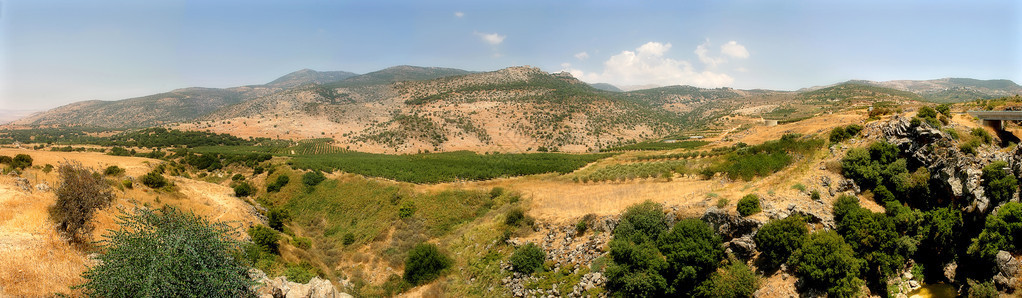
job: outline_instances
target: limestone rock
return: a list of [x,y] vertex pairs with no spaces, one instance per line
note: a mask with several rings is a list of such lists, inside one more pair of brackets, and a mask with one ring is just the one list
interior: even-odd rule
[[259,284],[254,287],[258,296],[262,298],[274,298],[278,297],[297,298],[335,298],[354,297],[346,293],[338,292],[331,282],[314,276],[309,282],[304,284],[288,281],[286,277],[282,276],[273,279],[269,279],[263,272],[257,269],[251,269],[250,274]]

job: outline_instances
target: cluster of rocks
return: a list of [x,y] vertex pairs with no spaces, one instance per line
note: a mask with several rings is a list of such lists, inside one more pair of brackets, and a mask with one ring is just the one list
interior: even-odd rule
[[997,287],[1015,289],[1019,287],[1019,279],[1020,267],[1022,267],[1022,263],[1015,258],[1008,251],[999,251],[996,256],[996,261],[998,272],[993,279]]
[[[580,235],[574,225],[557,225],[538,223],[539,231],[546,234],[538,244],[546,253],[545,261],[552,263],[554,271],[559,271],[563,268],[574,268],[572,273],[579,273],[582,268],[588,268],[598,258],[607,254],[606,247],[611,238],[611,233],[619,220],[616,216],[597,217],[586,224],[591,227],[590,231]],[[590,272],[583,274],[579,281],[571,286],[572,291],[568,293],[562,293],[559,289],[563,285],[559,283],[553,284],[550,289],[527,289],[527,285],[537,281],[535,276],[514,272],[502,280],[502,283],[514,297],[537,297],[554,296],[583,297],[591,289],[605,285],[606,279],[601,272]],[[523,240],[513,238],[506,242],[511,245],[518,246],[526,244]],[[501,269],[510,272],[512,266],[507,262],[501,262]]]
[[710,224],[722,237],[725,242],[726,252],[742,259],[748,259],[755,255],[757,251],[753,237],[755,233],[763,224],[761,221],[728,213],[726,210],[711,206],[706,211],[702,217],[702,220]]
[[337,298],[354,297],[351,295],[337,291],[333,284],[329,281],[318,277],[314,277],[307,283],[299,283],[288,281],[286,277],[282,276],[272,279],[268,278],[265,273],[257,269],[250,269],[249,274],[259,283],[253,287],[258,297],[265,298]]
[[32,188],[31,184],[28,179],[17,177],[19,178],[15,178],[15,185],[20,188],[24,191],[28,192],[32,192]]

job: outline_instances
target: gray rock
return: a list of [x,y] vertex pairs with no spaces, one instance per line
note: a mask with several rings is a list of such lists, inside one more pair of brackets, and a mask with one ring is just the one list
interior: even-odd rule
[[354,297],[349,294],[338,292],[331,282],[314,276],[309,282],[304,284],[288,281],[286,277],[282,276],[273,279],[269,279],[264,272],[257,269],[253,269],[248,272],[258,283],[254,288],[258,296],[263,298],[274,297],[301,298],[337,298]]
[[1014,276],[1018,273],[1019,269],[1022,264],[1016,259],[1010,253],[1006,251],[999,251],[996,256],[996,261],[999,272],[1009,277]]
[[753,234],[749,234],[738,238],[734,238],[726,244],[727,249],[735,256],[743,260],[747,260],[754,256],[757,252],[755,241],[753,239]]
[[709,207],[701,218],[712,225],[711,226],[721,234],[726,241],[754,233],[763,223],[757,220],[743,217],[733,214],[731,214],[724,210],[714,207]]

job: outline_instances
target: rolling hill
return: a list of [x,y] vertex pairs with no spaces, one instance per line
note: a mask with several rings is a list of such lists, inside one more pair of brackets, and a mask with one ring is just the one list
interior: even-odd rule
[[881,81],[853,80],[843,83],[827,86],[808,88],[799,91],[812,91],[844,84],[860,84],[888,88],[915,93],[920,96],[922,100],[940,103],[952,103],[968,101],[979,99],[987,99],[1022,94],[1022,87],[1010,80],[982,80],[966,78],[943,78],[930,80],[903,80]]

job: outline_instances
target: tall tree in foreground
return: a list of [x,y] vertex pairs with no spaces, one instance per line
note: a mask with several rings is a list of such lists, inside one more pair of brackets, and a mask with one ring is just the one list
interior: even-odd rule
[[140,209],[134,214],[120,216],[118,224],[122,228],[108,235],[97,265],[83,273],[84,283],[75,287],[82,289],[85,295],[92,297],[252,297],[251,282],[247,273],[248,269],[239,258],[240,243],[234,240],[237,233],[235,229],[222,222],[211,223],[200,216],[168,206],[161,209]]
[[90,235],[94,228],[91,221],[96,210],[106,207],[111,203],[113,196],[109,185],[104,182],[102,176],[77,162],[70,162],[59,165],[58,171],[61,181],[55,192],[57,198],[55,203],[49,210],[50,217],[56,224],[56,230],[65,237],[73,244],[84,245],[91,241]]

